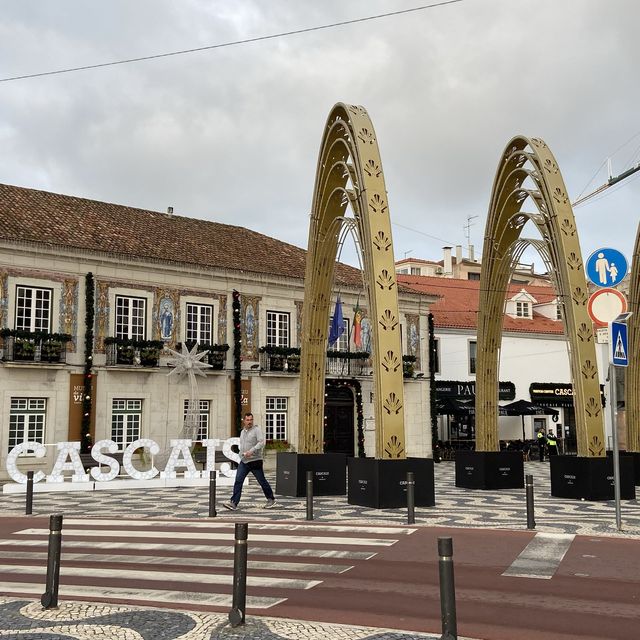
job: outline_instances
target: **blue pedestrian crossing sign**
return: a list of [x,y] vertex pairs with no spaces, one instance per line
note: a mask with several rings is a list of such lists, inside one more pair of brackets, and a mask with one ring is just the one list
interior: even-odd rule
[[620,283],[627,273],[628,267],[628,262],[624,255],[618,250],[610,248],[600,248],[592,253],[589,257],[586,263],[586,268],[587,276],[592,283],[599,287],[614,287]]
[[627,325],[623,322],[612,322],[610,326],[610,353],[611,363],[615,366],[628,366],[629,362],[628,355],[628,342]]

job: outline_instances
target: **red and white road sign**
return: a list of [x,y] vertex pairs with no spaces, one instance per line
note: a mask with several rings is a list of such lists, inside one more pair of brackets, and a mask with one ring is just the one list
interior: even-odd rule
[[589,298],[587,307],[589,315],[595,324],[601,327],[605,327],[617,318],[619,314],[626,312],[628,308],[628,304],[626,296],[621,292],[612,288],[602,288],[593,293]]

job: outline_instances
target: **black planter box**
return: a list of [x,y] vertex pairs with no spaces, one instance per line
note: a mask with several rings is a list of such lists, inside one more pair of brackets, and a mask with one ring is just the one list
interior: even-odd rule
[[[551,476],[551,496],[574,499],[583,499],[593,501],[614,499],[613,463],[613,457],[593,458],[570,456],[550,456]],[[635,499],[634,468],[634,460],[632,456],[620,455],[620,491],[621,499]]]
[[[633,459],[634,475],[634,484],[639,487],[640,483],[640,452],[631,452],[622,450],[620,453],[623,456],[627,456]],[[613,451],[609,450],[607,452],[607,457],[612,456]]]
[[313,496],[346,495],[346,455],[336,453],[314,454],[306,454],[287,452],[278,452],[276,466],[276,494],[297,497],[306,496],[306,471],[313,471]]
[[514,451],[486,452],[482,451],[455,451],[455,487],[474,489],[512,489],[524,487],[524,464],[522,452]]
[[415,506],[435,506],[434,469],[433,459],[424,458],[409,458],[401,460],[395,460],[367,458],[348,458],[348,503],[363,506],[375,508],[395,508],[407,506],[406,487],[407,472],[413,472],[415,483]]

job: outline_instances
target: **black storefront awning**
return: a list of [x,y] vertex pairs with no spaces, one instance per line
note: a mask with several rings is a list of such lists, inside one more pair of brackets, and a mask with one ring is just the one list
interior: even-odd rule
[[[573,385],[569,383],[532,383],[530,386],[530,396],[533,403],[548,407],[554,407],[563,408],[573,407]],[[606,406],[604,391],[604,385],[600,384],[602,407]]]

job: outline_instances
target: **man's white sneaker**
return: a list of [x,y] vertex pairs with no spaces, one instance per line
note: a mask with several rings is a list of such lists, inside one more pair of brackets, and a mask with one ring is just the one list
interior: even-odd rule
[[276,504],[276,500],[274,499],[268,499],[263,508],[268,509],[273,508]]
[[232,502],[227,502],[222,504],[223,507],[229,510],[234,511],[237,509],[237,505],[236,505]]

